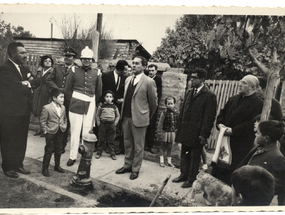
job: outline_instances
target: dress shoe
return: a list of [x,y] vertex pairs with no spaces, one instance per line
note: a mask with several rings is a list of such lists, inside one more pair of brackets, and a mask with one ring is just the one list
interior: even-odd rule
[[156,153],[153,148],[150,148],[149,151],[151,154],[156,154]]
[[39,136],[41,137],[45,137],[46,135],[47,134],[43,133]]
[[115,153],[116,155],[125,154],[125,151],[121,149],[122,150],[119,150],[115,151]]
[[98,151],[96,154],[95,158],[98,159],[101,157],[102,153],[103,152]]
[[194,184],[187,181],[185,181],[181,186],[181,188],[188,188],[192,187],[192,184]]
[[50,177],[50,175],[48,169],[44,169],[43,168],[42,173],[45,177]]
[[171,163],[168,163],[167,161],[166,166],[172,167],[176,167]]
[[64,169],[63,170],[60,166],[56,166],[55,165],[54,170],[58,172],[63,173],[65,172]]
[[69,159],[67,163],[67,166],[72,166],[75,162],[76,160]]
[[138,178],[139,172],[132,172],[130,176],[130,179],[133,180],[137,178]]
[[177,183],[186,181],[186,178],[185,178],[180,175],[179,177],[173,179],[172,182]]
[[8,171],[3,173],[8,177],[14,178],[18,178],[20,176],[13,170]]
[[22,174],[31,174],[30,170],[26,170],[22,167],[19,168],[15,171],[18,172]]
[[127,172],[132,172],[132,170],[130,169],[126,169],[123,167],[119,169],[116,171],[116,174],[123,174]]
[[116,155],[114,154],[112,154],[111,157],[113,160],[116,160]]

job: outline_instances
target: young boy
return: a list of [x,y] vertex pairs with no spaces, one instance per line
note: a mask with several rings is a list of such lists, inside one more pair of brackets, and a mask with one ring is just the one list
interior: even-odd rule
[[274,196],[274,189],[275,181],[273,175],[265,169],[261,167],[257,166],[251,166],[247,165],[237,169],[233,172],[231,176],[232,186],[232,206],[265,206],[270,204]]
[[282,122],[273,120],[265,121],[259,123],[257,128],[255,142],[256,146],[249,152],[239,166],[245,165],[249,165],[254,166],[252,165],[260,166],[267,170],[274,176],[275,180],[275,194],[278,195],[278,205],[285,205],[285,159],[279,148],[277,144],[279,139],[281,138],[283,134],[284,126]]
[[42,173],[44,176],[49,177],[50,175],[48,169],[50,162],[51,157],[53,152],[55,152],[54,157],[55,161],[55,165],[54,170],[64,174],[64,170],[60,166],[60,159],[62,152],[62,139],[65,131],[67,127],[67,121],[65,107],[63,104],[64,102],[64,94],[62,90],[54,88],[51,92],[51,96],[52,102],[44,106],[40,117],[40,121],[46,140],[45,152],[43,160],[43,164]]
[[97,125],[99,126],[99,141],[97,147],[97,153],[95,157],[96,159],[100,158],[105,145],[105,141],[106,141],[109,147],[110,151],[110,155],[113,160],[117,160],[116,159],[114,148],[114,142],[116,134],[116,126],[118,123],[120,116],[117,106],[113,104],[114,94],[112,91],[108,90],[103,93],[104,103],[98,107],[96,118]]

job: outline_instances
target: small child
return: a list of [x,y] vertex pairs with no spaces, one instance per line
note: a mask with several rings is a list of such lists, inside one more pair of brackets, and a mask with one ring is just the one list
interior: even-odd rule
[[110,155],[113,160],[116,160],[115,152],[114,147],[114,142],[116,134],[116,126],[118,123],[120,116],[117,106],[113,104],[114,97],[114,93],[112,91],[108,90],[103,93],[104,103],[99,106],[96,115],[96,120],[97,124],[99,127],[99,134],[98,132],[99,139],[97,147],[97,153],[95,157],[96,159],[100,158],[105,145],[105,141],[106,141],[110,150]]
[[49,177],[50,175],[48,169],[50,162],[51,156],[54,151],[54,157],[55,163],[54,170],[64,174],[64,170],[60,166],[60,160],[62,152],[62,141],[64,133],[67,127],[67,121],[65,107],[63,104],[64,102],[64,94],[62,90],[58,89],[52,89],[51,96],[52,102],[44,106],[40,117],[40,121],[45,137],[46,141],[45,152],[43,160],[42,173],[44,176]]
[[160,166],[164,168],[164,149],[166,144],[167,150],[167,161],[166,165],[171,167],[175,167],[174,166],[171,161],[171,155],[172,145],[175,140],[175,133],[177,126],[178,118],[179,114],[178,113],[174,108],[176,101],[175,97],[169,96],[165,98],[165,104],[167,108],[164,112],[161,113],[158,125],[158,128],[164,132],[163,142],[161,143],[160,148]]

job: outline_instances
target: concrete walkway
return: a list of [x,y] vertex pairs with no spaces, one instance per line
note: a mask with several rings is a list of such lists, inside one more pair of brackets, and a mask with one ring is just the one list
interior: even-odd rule
[[[180,175],[180,171],[178,168],[164,167],[165,168],[160,167],[158,163],[144,160],[138,178],[134,180],[129,180],[130,173],[126,173],[121,175],[115,174],[115,171],[123,166],[124,162],[124,155],[118,155],[116,160],[112,160],[109,154],[103,153],[101,159],[95,159],[95,152],[92,159],[91,172],[91,177],[98,180],[117,186],[130,191],[147,197],[151,200],[153,198],[165,179],[171,174],[171,177],[161,195],[167,198],[172,198],[182,202],[184,199],[184,207],[187,200],[187,196],[192,188],[183,189],[180,187],[182,183],[172,183],[172,179]],[[34,131],[29,131],[26,157],[42,161],[43,159],[45,143],[45,138],[37,136],[34,136]],[[67,144],[66,151],[61,158],[61,167],[76,174],[81,156],[79,153],[75,164],[69,168],[66,164],[69,158],[69,149],[70,143]],[[206,206],[206,205],[201,195],[196,195],[196,203],[200,206]],[[51,165],[55,165],[52,157],[51,161]],[[174,206],[173,204],[168,206]],[[51,172],[51,178],[52,176],[52,171]],[[189,203],[190,205],[190,198]]]

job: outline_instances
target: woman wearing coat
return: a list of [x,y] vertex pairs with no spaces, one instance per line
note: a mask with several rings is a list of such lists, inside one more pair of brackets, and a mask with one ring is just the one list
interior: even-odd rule
[[[35,117],[40,117],[42,110],[43,106],[49,103],[50,96],[49,87],[46,82],[46,80],[48,76],[53,69],[52,67],[53,65],[53,61],[52,57],[48,55],[45,55],[41,57],[39,68],[39,69],[34,80],[30,81],[33,89],[34,89],[33,104],[33,109],[32,111]],[[35,137],[37,135],[41,135],[41,137],[44,137],[44,133],[43,135],[42,130],[41,128],[35,133]]]

